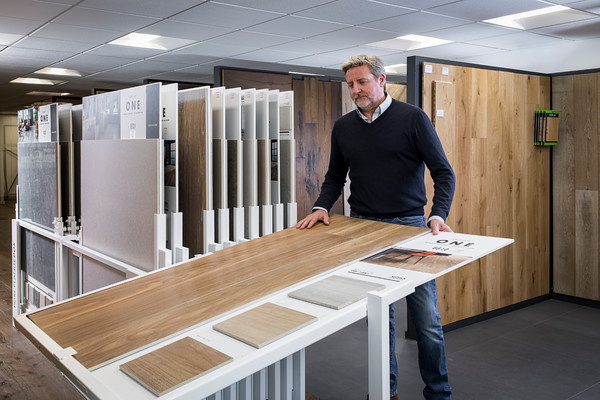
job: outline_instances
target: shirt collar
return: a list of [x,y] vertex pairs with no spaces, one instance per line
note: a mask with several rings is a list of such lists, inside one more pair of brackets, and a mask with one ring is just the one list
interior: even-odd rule
[[373,113],[372,120],[370,120],[361,112],[359,108],[355,108],[358,114],[365,122],[370,123],[380,116],[382,114],[388,109],[392,102],[392,98],[386,92],[385,94],[385,98],[383,102],[377,107]]

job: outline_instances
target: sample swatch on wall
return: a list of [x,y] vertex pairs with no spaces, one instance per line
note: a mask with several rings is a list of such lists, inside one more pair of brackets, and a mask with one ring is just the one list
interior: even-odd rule
[[366,297],[369,291],[385,289],[385,285],[341,276],[334,275],[289,293],[288,296],[297,299],[309,302],[338,310],[343,308]]
[[182,339],[121,365],[119,369],[137,381],[156,395],[160,396],[174,389],[231,361],[232,358],[190,337],[186,337]]
[[215,325],[214,324],[213,329],[257,348],[260,348],[305,326],[317,320],[314,316],[270,303],[266,303]]

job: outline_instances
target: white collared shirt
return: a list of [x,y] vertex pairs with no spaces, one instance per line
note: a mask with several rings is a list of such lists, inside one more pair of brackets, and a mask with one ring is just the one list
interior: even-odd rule
[[376,119],[388,109],[392,102],[392,98],[386,92],[385,94],[386,96],[383,102],[377,107],[373,113],[372,120],[368,120],[370,119],[364,115],[360,109],[361,108],[357,108],[356,110],[358,114],[365,122],[370,123]]

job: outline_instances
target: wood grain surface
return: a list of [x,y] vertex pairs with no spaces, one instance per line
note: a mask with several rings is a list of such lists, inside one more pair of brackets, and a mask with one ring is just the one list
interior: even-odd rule
[[341,276],[334,275],[291,292],[287,295],[290,297],[334,309],[339,310],[366,297],[369,291],[385,289],[385,285]]
[[179,157],[179,192],[180,210],[183,214],[183,245],[189,249],[190,254],[198,254],[203,253],[203,236],[202,232],[203,220],[203,211],[209,208],[209,190],[207,186],[209,170],[208,159],[209,145],[207,139],[207,101],[209,94],[209,87],[190,90],[180,91],[178,97],[179,139],[178,143]]
[[559,112],[559,132],[558,145],[552,148],[553,206],[553,276],[554,292],[599,301],[600,297],[600,248],[600,212],[598,201],[600,186],[600,72],[552,77],[552,86],[553,109]]
[[[550,109],[550,78],[545,76],[432,63],[433,73],[423,74],[422,108],[431,118],[433,114],[434,85],[439,88],[442,82],[451,82],[454,88],[454,126],[435,125],[456,174],[456,189],[452,206],[447,222],[454,231],[471,234],[515,238],[514,245],[503,249],[437,279],[439,307],[443,325],[507,306],[549,293],[550,287],[550,148],[533,147],[533,129],[534,109]],[[433,193],[431,183],[428,188],[429,200]],[[442,67],[448,68],[448,75],[442,75]],[[444,118],[449,116],[446,109]]]
[[250,310],[235,316],[213,326],[215,330],[257,348],[261,348],[317,320],[315,316],[271,303],[266,303]]
[[76,299],[30,314],[29,318],[63,348],[72,347],[77,351],[75,358],[87,368],[95,367],[141,347],[156,342],[180,331],[319,274],[425,232],[426,229],[382,223],[336,215],[332,215],[330,226],[319,224],[310,229],[300,230],[291,228],[249,241],[188,262],[176,267],[167,269]]
[[186,337],[121,365],[120,369],[154,394],[160,396],[231,361],[231,357],[190,337]]

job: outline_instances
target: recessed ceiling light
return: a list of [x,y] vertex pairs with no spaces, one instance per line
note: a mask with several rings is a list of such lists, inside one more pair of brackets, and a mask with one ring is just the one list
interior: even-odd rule
[[65,82],[64,81],[50,80],[46,79],[32,78],[25,78],[19,77],[9,82],[12,83],[32,84],[45,85],[57,85]]
[[388,49],[406,51],[452,43],[453,41],[426,36],[410,34],[411,35],[406,35],[392,39],[371,43],[367,45],[370,46]]
[[393,65],[385,66],[385,71],[386,73],[391,75],[398,74],[402,75],[406,74],[406,70],[407,64],[397,64]]
[[26,95],[43,96],[67,96],[72,94],[68,92],[52,92],[36,91],[33,91],[26,93]]
[[558,5],[520,13],[508,15],[482,21],[485,22],[523,30],[532,29],[571,22],[587,19],[594,17],[594,14],[569,8],[569,7]]
[[80,78],[81,74],[80,72],[75,70],[62,68],[47,67],[39,70],[35,71],[35,73],[52,75],[69,76],[76,76]]
[[170,50],[194,43],[195,41],[191,40],[167,37],[158,35],[137,33],[134,32],[112,41],[108,44],[116,45],[161,50]]

